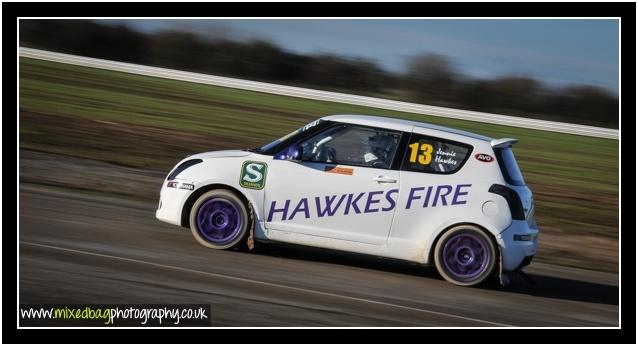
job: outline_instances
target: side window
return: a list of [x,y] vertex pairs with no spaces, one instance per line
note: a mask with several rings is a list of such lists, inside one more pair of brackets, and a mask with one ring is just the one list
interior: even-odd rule
[[441,174],[450,174],[459,170],[467,160],[472,150],[472,146],[465,144],[427,136],[418,134],[412,134],[407,146],[401,170]]
[[339,125],[328,129],[300,143],[302,150],[302,160],[306,161],[361,166],[389,169],[396,153],[401,135],[399,132],[349,125]]

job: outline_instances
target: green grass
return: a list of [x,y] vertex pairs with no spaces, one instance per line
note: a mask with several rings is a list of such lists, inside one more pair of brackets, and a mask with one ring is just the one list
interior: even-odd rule
[[[164,129],[184,134],[195,134],[209,138],[223,138],[223,142],[242,148],[266,142],[279,137],[320,116],[344,113],[378,115],[408,119],[448,126],[494,137],[514,137],[521,141],[513,148],[527,181],[536,194],[537,214],[540,226],[575,234],[587,234],[618,238],[618,181],[619,141],[466,121],[329,102],[317,101],[248,91],[82,67],[20,57],[20,95],[19,102],[21,111],[41,114],[52,118],[69,117],[81,120],[97,120]],[[122,164],[158,169],[166,169],[157,162],[164,161],[169,166],[175,163],[171,155],[191,149],[185,147],[175,151],[167,150],[164,157],[148,144],[126,143],[125,138],[102,138],[94,133],[90,135],[58,127],[21,116],[20,131],[20,146],[27,148],[81,156],[102,155],[110,161]],[[117,150],[117,154],[109,153],[101,147]]]
[[328,114],[346,113],[380,115],[421,121],[458,128],[495,137],[514,137],[522,140],[516,147],[516,153],[527,176],[551,177],[562,184],[592,187],[614,193],[618,191],[618,177],[609,171],[618,171],[618,141],[458,120],[358,106],[288,97],[221,87],[211,86],[61,64],[32,59],[21,58],[20,79],[20,105],[22,109],[50,114],[69,115],[102,120],[163,127],[172,129],[259,139],[264,142],[279,136],[317,117]]

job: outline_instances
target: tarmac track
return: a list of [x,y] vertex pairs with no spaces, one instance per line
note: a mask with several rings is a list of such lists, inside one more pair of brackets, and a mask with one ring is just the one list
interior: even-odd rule
[[114,195],[99,195],[21,183],[19,198],[19,303],[24,304],[124,304],[210,304],[213,326],[363,326],[378,327],[391,326],[414,327],[461,326],[483,327],[518,326],[594,326],[609,327],[618,326],[618,275],[544,264],[534,263],[526,270],[537,283],[534,287],[519,279],[505,288],[494,282],[479,288],[457,287],[442,280],[434,269],[402,262],[314,249],[259,244],[255,253],[236,251],[213,251],[196,243],[189,231],[157,221],[154,216],[155,204],[135,201]]

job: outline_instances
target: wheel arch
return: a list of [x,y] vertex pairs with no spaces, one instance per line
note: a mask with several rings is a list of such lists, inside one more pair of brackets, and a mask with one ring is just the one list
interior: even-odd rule
[[228,190],[236,194],[240,198],[247,208],[249,210],[255,210],[252,202],[248,199],[246,195],[236,188],[226,184],[215,183],[203,186],[194,191],[188,198],[184,203],[181,213],[180,222],[181,226],[188,228],[190,227],[190,214],[191,210],[197,199],[207,192],[217,189],[223,189]]
[[496,256],[499,258],[501,253],[500,247],[496,239],[496,236],[485,227],[477,223],[471,222],[459,222],[450,225],[446,227],[441,231],[439,232],[431,243],[428,252],[427,263],[432,264],[434,263],[435,248],[441,237],[451,229],[460,226],[473,226],[477,227],[483,231],[487,235],[494,246],[497,252]]

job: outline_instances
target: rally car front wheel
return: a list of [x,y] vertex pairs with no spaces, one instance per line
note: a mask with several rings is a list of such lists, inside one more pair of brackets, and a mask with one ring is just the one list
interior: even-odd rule
[[231,191],[218,189],[209,191],[205,193],[196,200],[190,212],[190,227],[194,237],[198,242],[207,247],[217,249],[227,249],[232,248],[242,243],[246,237],[250,226],[249,221],[249,212],[242,200]]
[[441,236],[435,247],[435,265],[440,275],[448,281],[461,286],[471,286],[476,285],[484,281],[493,273],[497,259],[497,251],[495,245],[487,234],[481,228],[471,225],[460,225],[449,230]]

